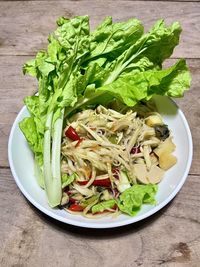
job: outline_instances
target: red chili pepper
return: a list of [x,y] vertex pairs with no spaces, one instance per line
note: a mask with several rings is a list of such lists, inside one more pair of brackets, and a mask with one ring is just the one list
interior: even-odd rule
[[71,126],[69,126],[67,130],[65,132],[65,136],[69,138],[74,141],[80,140],[80,138],[75,129]]
[[80,138],[75,146],[76,149],[84,139],[82,138]]
[[[95,180],[94,181],[92,184],[92,185],[106,187],[110,187],[111,185],[110,179],[109,178],[105,178],[107,179]],[[87,181],[79,181],[78,183],[81,185],[85,185],[89,182]]]
[[105,179],[97,180],[94,180],[93,185],[98,186],[106,187],[110,187],[111,186],[111,182],[109,178]]
[[133,147],[130,152],[132,154],[136,154],[141,152],[140,147],[138,145],[137,147]]
[[80,205],[78,204],[71,204],[68,209],[72,211],[83,211],[84,208]]

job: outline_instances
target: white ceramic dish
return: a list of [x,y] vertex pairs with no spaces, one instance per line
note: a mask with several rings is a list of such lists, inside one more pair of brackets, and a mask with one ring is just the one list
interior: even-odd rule
[[116,218],[112,218],[111,216],[93,220],[85,218],[79,215],[72,215],[63,210],[49,208],[45,193],[38,185],[35,177],[34,176],[34,166],[33,155],[27,144],[25,139],[18,126],[19,121],[28,115],[27,107],[23,107],[16,119],[12,127],[9,139],[8,152],[10,167],[15,180],[19,188],[27,199],[37,208],[46,214],[62,222],[81,227],[96,228],[111,228],[130,224],[141,220],[150,216],[162,208],[174,198],[183,185],[188,175],[192,160],[192,153],[193,149],[191,133],[186,118],[182,112],[173,101],[166,97],[157,96],[155,99],[157,107],[163,117],[165,122],[172,131],[176,148],[175,154],[178,159],[178,163],[166,173],[164,178],[159,185],[159,189],[156,196],[157,202],[157,206],[144,205],[139,213],[134,217],[130,217],[125,215],[121,215]]

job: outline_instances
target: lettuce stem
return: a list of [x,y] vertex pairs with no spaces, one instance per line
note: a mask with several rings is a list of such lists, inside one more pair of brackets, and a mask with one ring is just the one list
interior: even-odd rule
[[58,204],[60,204],[60,201],[62,196],[62,192],[61,187],[62,189],[61,178],[61,145],[62,133],[63,123],[64,113],[64,109],[62,109],[61,112],[61,116],[55,121],[53,134],[52,147],[52,157],[51,166],[53,182],[53,190],[56,191],[57,198],[59,202]]
[[52,179],[51,166],[51,127],[53,115],[53,112],[52,112],[47,115],[46,126],[45,124],[46,129],[44,135],[44,146],[43,144],[44,153],[43,151],[44,158],[43,162],[44,166],[44,178],[45,188],[48,198],[50,206],[52,206],[51,197],[51,183]]
[[[57,176],[53,177],[53,175],[51,165],[52,161],[51,160],[51,141],[52,127],[53,115],[53,111],[51,111],[47,116],[46,124],[45,126],[46,128],[44,136],[44,176],[45,190],[47,194],[49,204],[52,208],[60,204],[61,198],[61,179],[57,179]],[[56,122],[55,125],[58,129],[60,126],[60,120],[59,119],[57,124]],[[55,129],[54,139],[58,135],[57,131],[60,132]],[[56,152],[57,154],[57,151],[55,151],[55,140],[53,146],[54,150],[54,154]],[[60,160],[58,166],[60,169]],[[55,155],[54,157],[54,162],[55,160]],[[55,171],[56,167],[55,169],[54,167],[54,173]],[[60,148],[60,144],[59,142],[59,146]]]

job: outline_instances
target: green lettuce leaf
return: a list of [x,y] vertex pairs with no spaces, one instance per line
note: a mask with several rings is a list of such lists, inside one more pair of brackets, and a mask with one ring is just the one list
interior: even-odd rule
[[[37,130],[37,132],[41,134],[42,135],[44,135],[44,131],[45,117],[47,116],[43,116],[41,113],[39,100],[39,96],[27,96],[24,100],[24,102],[30,114],[34,119],[35,123],[35,126]],[[42,139],[42,136],[41,137]]]
[[20,130],[22,131],[30,147],[31,148],[35,155],[35,159],[37,162],[36,164],[40,166],[40,168],[43,164],[43,135],[42,135],[37,131],[37,127],[33,117],[25,117],[19,124]]
[[35,63],[35,59],[32,59],[28,61],[24,64],[23,69],[23,74],[29,74],[31,76],[36,77],[37,75]]
[[99,203],[94,205],[92,208],[92,212],[93,214],[98,212],[102,212],[108,209],[113,208],[116,203],[117,202],[113,199],[109,200],[103,201]]
[[90,53],[86,59],[92,59],[101,56],[105,55],[114,58],[119,55],[124,51],[131,45],[137,41],[143,34],[143,26],[139,20],[132,18],[125,22],[121,22],[113,23],[112,21],[112,17],[106,17],[102,23],[91,33],[90,38],[90,45],[91,49]]
[[158,189],[157,185],[150,185],[152,184],[145,185],[141,185],[137,184],[126,190],[121,194],[117,203],[120,210],[125,213],[129,214],[131,216],[135,216],[138,212],[143,204],[150,204],[154,205],[156,204],[155,195]]
[[115,81],[110,84],[97,88],[92,87],[85,91],[87,94],[81,98],[79,100],[73,107],[66,110],[66,114],[69,115],[77,110],[85,108],[85,107],[100,104],[104,104],[110,103],[113,99],[117,99],[127,106],[132,107],[136,105],[139,101],[144,100],[148,100],[155,94],[160,95],[164,95],[172,97],[179,97],[183,96],[184,92],[189,88],[191,79],[190,74],[188,68],[184,59],[181,59],[175,64],[169,68],[162,70],[151,70],[140,72],[129,73],[120,77]]
[[63,174],[61,178],[62,182],[62,188],[64,188],[72,183],[78,176],[76,173],[74,173],[71,175]]
[[80,205],[85,208],[93,204],[93,203],[97,203],[95,202],[99,199],[100,195],[99,194],[95,194],[97,195],[93,195],[92,197],[82,199],[80,202]]
[[138,62],[141,58],[145,57],[157,67],[162,67],[162,62],[172,54],[174,48],[178,43],[181,30],[180,24],[177,22],[173,23],[170,27],[166,27],[163,20],[159,20],[149,32],[143,35],[140,39],[121,54],[113,63],[112,70],[107,78],[104,82],[104,84],[109,84],[116,80],[122,72],[128,68],[130,68],[130,64]]
[[19,123],[19,127],[26,137],[28,143],[32,150],[36,153],[42,153],[43,149],[42,143],[42,139],[41,139],[39,134],[37,131],[36,125],[33,117],[26,117]]
[[43,166],[43,135],[40,134],[37,130],[37,126],[35,122],[33,117],[26,117],[28,118],[24,118],[19,124],[19,126],[25,137],[30,147],[34,153],[34,160],[35,158],[34,167],[34,172],[37,179],[37,181],[40,187],[44,188]]
[[171,96],[175,97],[179,97],[183,96],[184,91],[188,89],[190,85],[190,76],[185,60],[181,59],[175,64],[171,67],[167,69],[157,71],[155,70],[151,70],[135,73],[133,76],[131,73],[118,79],[114,82],[97,89],[99,93],[99,91],[105,92],[111,95],[127,105],[132,107],[142,100],[148,100],[155,94]]
[[[43,169],[44,174],[45,188],[50,206],[55,206],[59,204],[62,193],[61,187],[60,160],[60,148],[62,132],[63,117],[65,106],[72,106],[77,100],[77,77],[80,77],[80,65],[83,59],[89,52],[89,20],[88,16],[81,16],[70,19],[60,18],[58,21],[58,27],[54,33],[49,36],[49,44],[47,50],[38,52],[35,59],[25,64],[23,70],[24,72],[37,77],[38,81],[38,98],[32,98],[25,100],[31,114],[35,129],[35,133],[39,134],[43,129],[43,135],[40,135],[42,145],[43,161],[44,164]],[[25,125],[24,123],[23,132],[29,143],[32,150],[35,153],[33,142],[30,138],[29,130],[25,130]]]

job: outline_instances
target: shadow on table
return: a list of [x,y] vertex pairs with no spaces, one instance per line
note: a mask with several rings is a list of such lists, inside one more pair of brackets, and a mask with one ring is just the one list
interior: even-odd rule
[[156,213],[147,218],[135,223],[125,226],[117,227],[113,228],[99,229],[86,228],[74,226],[58,221],[48,216],[37,209],[31,204],[28,201],[28,203],[31,207],[38,215],[42,221],[47,224],[51,227],[56,229],[64,234],[70,234],[72,235],[90,239],[101,239],[116,238],[122,236],[128,235],[132,233],[137,232],[142,229],[152,224],[157,220],[165,213],[172,203],[173,201],[166,205],[166,206]]

